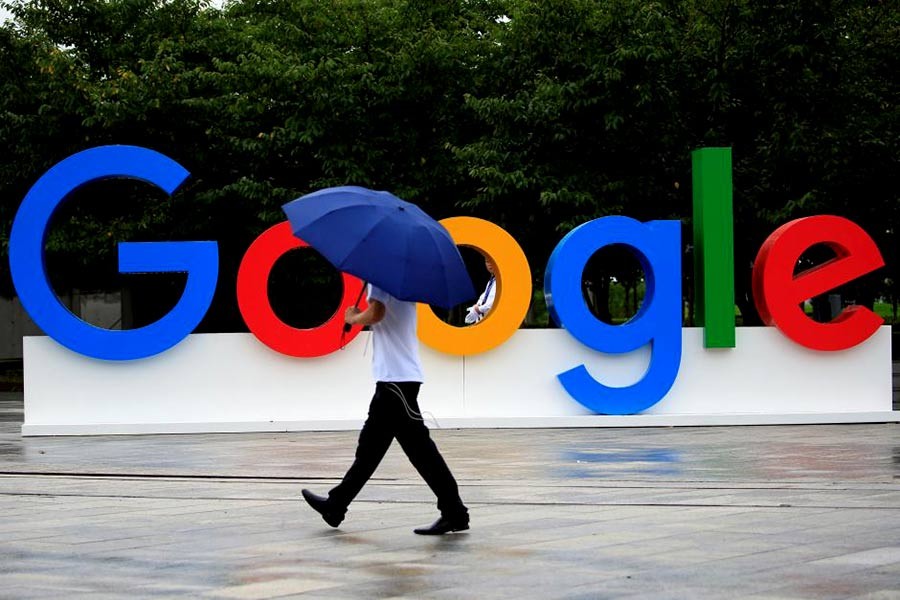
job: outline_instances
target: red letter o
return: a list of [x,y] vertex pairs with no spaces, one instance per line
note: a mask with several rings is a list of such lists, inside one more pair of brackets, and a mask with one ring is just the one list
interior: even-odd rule
[[[297,329],[281,321],[273,311],[268,298],[268,279],[275,262],[290,249],[309,246],[293,235],[287,221],[270,227],[251,244],[242,260],[237,276],[237,296],[239,308],[243,318],[250,330],[261,342],[279,353],[297,357],[316,357],[326,355],[342,347],[343,314],[358,298],[363,285],[361,280],[342,272],[343,294],[340,306],[328,321],[313,329]],[[361,327],[355,325],[343,338],[344,343],[349,342],[361,331]]]

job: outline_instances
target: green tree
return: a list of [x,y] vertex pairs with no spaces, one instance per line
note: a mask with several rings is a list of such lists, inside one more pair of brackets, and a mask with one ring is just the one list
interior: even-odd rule
[[[454,150],[478,185],[477,194],[466,204],[508,227],[527,249],[536,277],[535,285],[541,286],[543,264],[560,237],[576,225],[604,215],[623,214],[642,220],[683,217],[690,201],[684,181],[688,181],[688,134],[680,109],[679,53],[681,36],[669,12],[660,3],[619,0],[601,3],[585,0],[525,0],[509,3],[507,17],[492,30],[497,43],[485,68],[493,74],[488,84],[468,96],[467,105],[483,124],[479,136]],[[585,277],[592,282],[598,311],[606,318],[608,285],[617,267],[604,261],[591,261]]]
[[[106,189],[94,186],[84,192],[104,207],[84,209],[85,201],[74,202],[68,226],[52,232],[49,247],[70,258],[112,256],[113,239],[217,239],[221,250],[220,289],[202,329],[233,329],[242,327],[234,299],[234,281],[240,259],[252,239],[270,225],[282,220],[281,203],[324,186],[349,183],[388,189],[422,205],[438,217],[449,216],[465,181],[447,147],[465,131],[462,94],[476,84],[481,25],[493,17],[488,3],[429,5],[380,1],[329,3],[297,1],[235,3],[219,12],[196,2],[104,2],[97,0],[56,0],[50,4],[18,1],[11,5],[17,22],[4,28],[5,35],[25,50],[39,41],[30,68],[35,89],[24,95],[38,105],[47,146],[57,141],[53,152],[40,152],[34,137],[23,145],[38,152],[41,163],[24,168],[22,159],[7,162],[26,185],[48,166],[75,151],[103,143],[131,143],[156,149],[179,161],[193,174],[190,183],[168,204],[147,189],[142,203],[138,186],[127,187],[131,218],[108,215],[121,209],[122,183],[113,183]],[[142,283],[129,278],[151,305],[177,292],[179,279]],[[84,284],[85,271],[114,273],[114,267],[99,270],[82,263],[80,269],[59,269]],[[23,185],[6,187],[21,198]]]
[[[233,1],[220,11],[199,0],[6,0],[14,19],[0,27],[0,258],[6,260],[6,242],[15,210],[30,185],[49,167],[74,152],[102,144],[136,144],[160,151],[184,165],[193,176],[170,202],[143,184],[110,182],[78,192],[53,225],[48,241],[48,261],[56,287],[127,287],[144,306],[136,321],[151,320],[166,310],[183,285],[178,278],[119,277],[115,272],[114,241],[215,238],[221,246],[220,286],[203,330],[241,330],[233,289],[239,261],[252,239],[283,218],[279,205],[297,196],[330,185],[351,184],[387,189],[421,205],[438,218],[466,214],[491,219],[509,230],[525,249],[540,288],[543,264],[562,235],[578,224],[604,215],[623,214],[642,220],[680,218],[690,230],[690,151],[703,145],[733,146],[737,301],[747,324],[756,317],[749,291],[750,266],[762,240],[786,219],[829,212],[854,219],[874,237],[888,258],[888,269],[847,287],[845,294],[867,304],[877,294],[897,297],[898,176],[897,58],[900,54],[900,13],[889,4],[863,1],[637,0],[475,0],[463,2],[263,0]],[[302,315],[314,310],[314,300],[295,293],[299,280],[328,281],[328,271],[300,260],[296,268],[278,268],[287,283],[273,286],[273,302]],[[602,313],[612,277],[637,291],[641,274],[615,258],[592,261],[585,278],[602,294],[595,306]],[[2,270],[0,293],[12,294],[8,273]]]
[[[886,251],[897,244],[884,232],[896,229],[898,204],[897,191],[897,79],[888,75],[896,69],[900,40],[897,11],[887,3],[818,1],[814,2],[752,2],[741,0],[701,0],[678,5],[681,26],[688,34],[684,49],[688,88],[683,93],[694,139],[692,145],[724,145],[734,147],[736,298],[746,323],[759,323],[750,293],[751,264],[762,241],[779,225],[791,219],[818,213],[840,214],[861,224]],[[883,273],[859,283],[860,299],[869,305]]]

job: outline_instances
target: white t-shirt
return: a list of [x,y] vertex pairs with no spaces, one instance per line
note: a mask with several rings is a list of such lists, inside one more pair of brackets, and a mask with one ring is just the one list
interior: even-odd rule
[[368,296],[369,301],[378,301],[385,305],[385,316],[381,321],[371,326],[373,343],[373,374],[376,381],[393,382],[402,382],[406,381],[423,382],[424,379],[418,351],[416,304],[412,302],[400,301],[382,290],[370,284]]

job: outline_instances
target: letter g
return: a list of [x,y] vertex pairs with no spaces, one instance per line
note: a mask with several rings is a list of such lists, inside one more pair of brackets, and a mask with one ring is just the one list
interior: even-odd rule
[[[630,352],[647,344],[651,344],[651,362],[642,379],[628,387],[611,387],[596,381],[582,364],[558,375],[559,381],[573,398],[596,413],[614,415],[634,414],[645,410],[660,401],[672,386],[679,370],[682,346],[682,319],[680,222],[676,221],[652,221],[645,224],[623,216],[608,216],[582,224],[567,234],[552,253],[545,272],[545,295],[551,316],[573,336],[585,345],[599,352],[615,354]],[[612,244],[624,244],[635,253],[644,270],[646,285],[645,298],[638,313],[624,325],[611,325],[598,320],[589,310],[582,295],[581,284],[585,265],[595,251]]]
[[106,178],[130,178],[150,183],[170,194],[187,178],[188,172],[173,160],[152,150],[133,146],[103,146],[79,152],[56,164],[37,181],[25,197],[14,220],[9,241],[9,256],[12,279],[23,306],[37,325],[48,335],[67,348],[83,355],[106,360],[128,360],[148,357],[164,351],[178,343],[198,325],[210,305],[216,286],[218,270],[218,251],[216,242],[155,242],[119,244],[119,270],[124,273],[157,272],[188,272],[187,283],[182,297],[171,311],[154,323],[137,329],[120,331],[98,328],[76,317],[57,298],[48,280],[44,260],[44,247],[48,224],[55,210],[71,192],[84,185]]

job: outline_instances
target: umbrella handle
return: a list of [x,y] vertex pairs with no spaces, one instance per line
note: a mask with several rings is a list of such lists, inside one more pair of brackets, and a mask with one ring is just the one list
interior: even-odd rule
[[[367,283],[363,282],[363,284],[359,294],[353,306],[357,308],[367,287]],[[349,333],[352,327],[349,323],[345,323],[343,326],[341,344],[341,348],[343,348],[343,338],[346,333]]]

